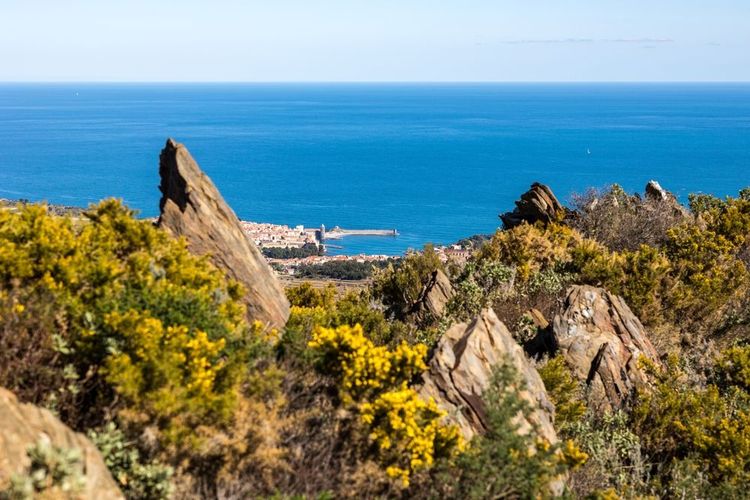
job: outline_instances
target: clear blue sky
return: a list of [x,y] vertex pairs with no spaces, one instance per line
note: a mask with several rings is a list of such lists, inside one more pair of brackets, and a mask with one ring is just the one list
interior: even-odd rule
[[750,0],[242,0],[0,0],[0,81],[750,81]]

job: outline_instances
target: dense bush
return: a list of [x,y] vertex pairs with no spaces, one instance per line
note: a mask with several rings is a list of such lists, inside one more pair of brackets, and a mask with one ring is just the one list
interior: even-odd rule
[[586,412],[586,407],[583,401],[581,384],[575,379],[562,356],[555,356],[538,369],[539,374],[543,381],[548,394],[555,407],[555,428],[562,435],[566,435],[574,425],[578,424]]
[[[47,355],[58,363],[61,387],[47,394],[68,399],[56,404],[64,420],[76,426],[104,419],[114,410],[120,419],[149,423],[161,431],[159,438],[177,450],[196,445],[191,439],[195,425],[223,425],[230,421],[239,392],[239,378],[253,355],[254,333],[244,323],[244,310],[236,300],[240,295],[239,286],[226,283],[222,275],[204,260],[191,256],[183,243],[173,240],[147,222],[134,219],[132,213],[114,201],[106,201],[86,213],[85,223],[48,215],[42,207],[28,206],[17,213],[0,212],[0,294],[18,304],[2,314],[3,320],[18,323],[18,317],[27,314],[24,304],[33,304],[28,313],[47,308],[47,318],[28,317],[31,333],[48,337],[38,339],[38,345],[51,351]],[[24,385],[34,381],[10,380],[18,385],[9,387],[24,396]],[[46,321],[44,332],[35,331],[39,322]],[[75,390],[64,391],[71,381],[76,381]],[[85,416],[76,413],[85,407]]]
[[261,249],[263,255],[268,258],[277,259],[286,259],[303,258],[311,256],[318,256],[324,254],[324,247],[313,243],[306,243],[301,247],[265,247]]
[[750,395],[742,388],[742,377],[735,376],[748,370],[746,355],[731,350],[723,355],[716,368],[720,384],[710,383],[704,386],[693,384],[674,357],[666,370],[652,369],[656,378],[655,389],[642,394],[633,412],[634,428],[641,438],[644,449],[655,462],[660,464],[661,488],[670,488],[678,473],[684,473],[685,461],[689,462],[691,468],[705,479],[705,484],[700,488],[733,487],[743,491],[750,485]]
[[586,237],[598,241],[613,251],[636,251],[641,245],[660,246],[667,238],[666,233],[672,227],[684,221],[687,217],[686,210],[682,209],[673,198],[664,200],[658,197],[634,195],[628,195],[619,185],[615,184],[604,189],[592,189],[583,194],[572,196],[573,214],[566,222]]
[[111,422],[99,431],[90,431],[88,435],[101,453],[105,463],[114,478],[127,497],[132,499],[155,500],[167,499],[171,496],[173,489],[170,480],[173,474],[172,468],[154,461],[145,463],[141,460],[141,455],[135,443],[127,440],[126,435]]
[[373,293],[375,298],[384,304],[388,316],[398,320],[405,320],[418,299],[424,287],[434,272],[443,268],[441,261],[431,245],[427,245],[421,253],[412,252],[398,262],[398,267],[391,264],[386,268],[377,272],[374,277]]
[[356,280],[363,280],[371,277],[376,269],[383,269],[389,265],[390,260],[386,260],[359,262],[354,260],[336,261],[330,261],[319,264],[307,264],[298,266],[294,275],[300,278],[321,279]]

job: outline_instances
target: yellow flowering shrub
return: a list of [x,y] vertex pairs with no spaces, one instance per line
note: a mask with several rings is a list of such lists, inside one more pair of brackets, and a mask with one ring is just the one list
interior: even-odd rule
[[509,230],[496,232],[490,242],[482,247],[479,254],[479,260],[488,259],[516,267],[519,278],[523,281],[528,280],[531,275],[549,267],[556,265],[570,263],[573,258],[573,250],[582,244],[584,239],[578,232],[564,225],[556,223],[546,225],[536,224],[537,225],[522,224]]
[[446,413],[438,409],[434,401],[423,401],[409,384],[412,378],[426,368],[424,360],[427,353],[424,345],[410,346],[404,343],[392,350],[375,344],[365,336],[360,325],[351,326],[344,325],[334,328],[316,327],[308,347],[319,355],[318,368],[322,373],[332,376],[338,382],[340,398],[345,405],[353,406],[358,411],[360,421],[369,429],[368,434],[375,447],[378,458],[390,477],[400,478],[404,486],[408,486],[412,472],[431,467],[436,459],[450,457],[462,447],[462,441],[458,428],[440,423]]
[[409,346],[403,343],[392,351],[383,346],[375,346],[373,342],[365,336],[360,324],[353,327],[344,325],[334,328],[317,327],[308,346],[320,354],[319,365],[323,372],[333,376],[339,380],[344,398],[351,401],[358,401],[363,397],[376,392],[396,388],[405,387],[414,376],[426,369],[424,359],[428,351],[424,345]]
[[[701,388],[688,383],[674,356],[670,361],[667,370],[654,372],[657,378],[655,390],[640,395],[639,401],[633,412],[634,428],[640,436],[645,449],[654,458],[664,463],[686,459],[691,459],[714,483],[750,484],[750,394],[736,386],[729,386],[723,389],[713,383]],[[720,364],[734,355],[729,353]]]
[[[230,282],[205,259],[190,255],[184,242],[172,238],[148,221],[139,220],[116,200],[107,200],[86,211],[82,220],[49,215],[43,206],[27,205],[15,211],[0,211],[0,292],[3,296],[0,322],[14,321],[13,328],[20,333],[25,328],[18,318],[25,309],[34,310],[25,320],[39,349],[50,351],[48,371],[56,372],[59,386],[47,387],[45,399],[33,401],[55,407],[66,422],[78,428],[100,420],[114,411],[122,419],[156,426],[160,437],[178,449],[198,446],[190,437],[196,425],[221,427],[231,422],[241,380],[263,343],[258,327],[246,324],[239,285]],[[28,381],[17,379],[3,384],[22,391]]]

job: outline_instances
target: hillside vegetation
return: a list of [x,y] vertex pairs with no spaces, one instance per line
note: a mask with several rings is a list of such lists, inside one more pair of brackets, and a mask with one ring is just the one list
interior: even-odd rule
[[[105,200],[77,217],[49,214],[44,206],[29,204],[0,211],[0,384],[23,400],[51,410],[67,425],[90,436],[116,481],[127,498],[336,498],[340,497],[469,498],[741,498],[750,485],[750,190],[726,199],[692,195],[686,209],[669,197],[629,195],[615,186],[575,198],[574,207],[500,229],[490,239],[478,238],[476,254],[466,263],[441,262],[431,248],[406,256],[399,265],[376,270],[371,287],[345,294],[304,285],[286,290],[292,312],[284,328],[272,328],[248,316],[243,285],[230,280],[206,258],[189,253],[188,243],[140,219],[119,201]],[[638,382],[615,398],[609,381],[601,375],[606,405],[593,404],[593,375],[600,365],[580,367],[564,347],[563,328],[582,328],[562,307],[573,284],[601,288],[622,299],[637,318],[622,327],[646,336],[658,356],[633,356],[626,368]],[[490,308],[526,352],[524,360],[502,359],[492,367],[492,378],[480,393],[463,395],[476,413],[464,413],[472,427],[445,409],[444,402],[423,396],[423,378],[438,350],[446,355],[444,336],[486,318]],[[76,499],[50,476],[49,482],[32,482],[30,474],[0,485],[0,498],[29,498],[53,487]],[[543,409],[516,367],[520,361],[541,375],[551,404]],[[65,450],[37,453],[38,470],[53,471],[65,466]],[[555,440],[542,437],[536,413],[545,411],[554,422]]]

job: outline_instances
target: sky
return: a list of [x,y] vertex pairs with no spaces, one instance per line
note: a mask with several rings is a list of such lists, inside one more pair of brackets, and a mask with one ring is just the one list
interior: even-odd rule
[[239,0],[0,0],[0,81],[190,81],[295,82],[318,81],[545,82],[582,81],[750,81],[750,0]]

